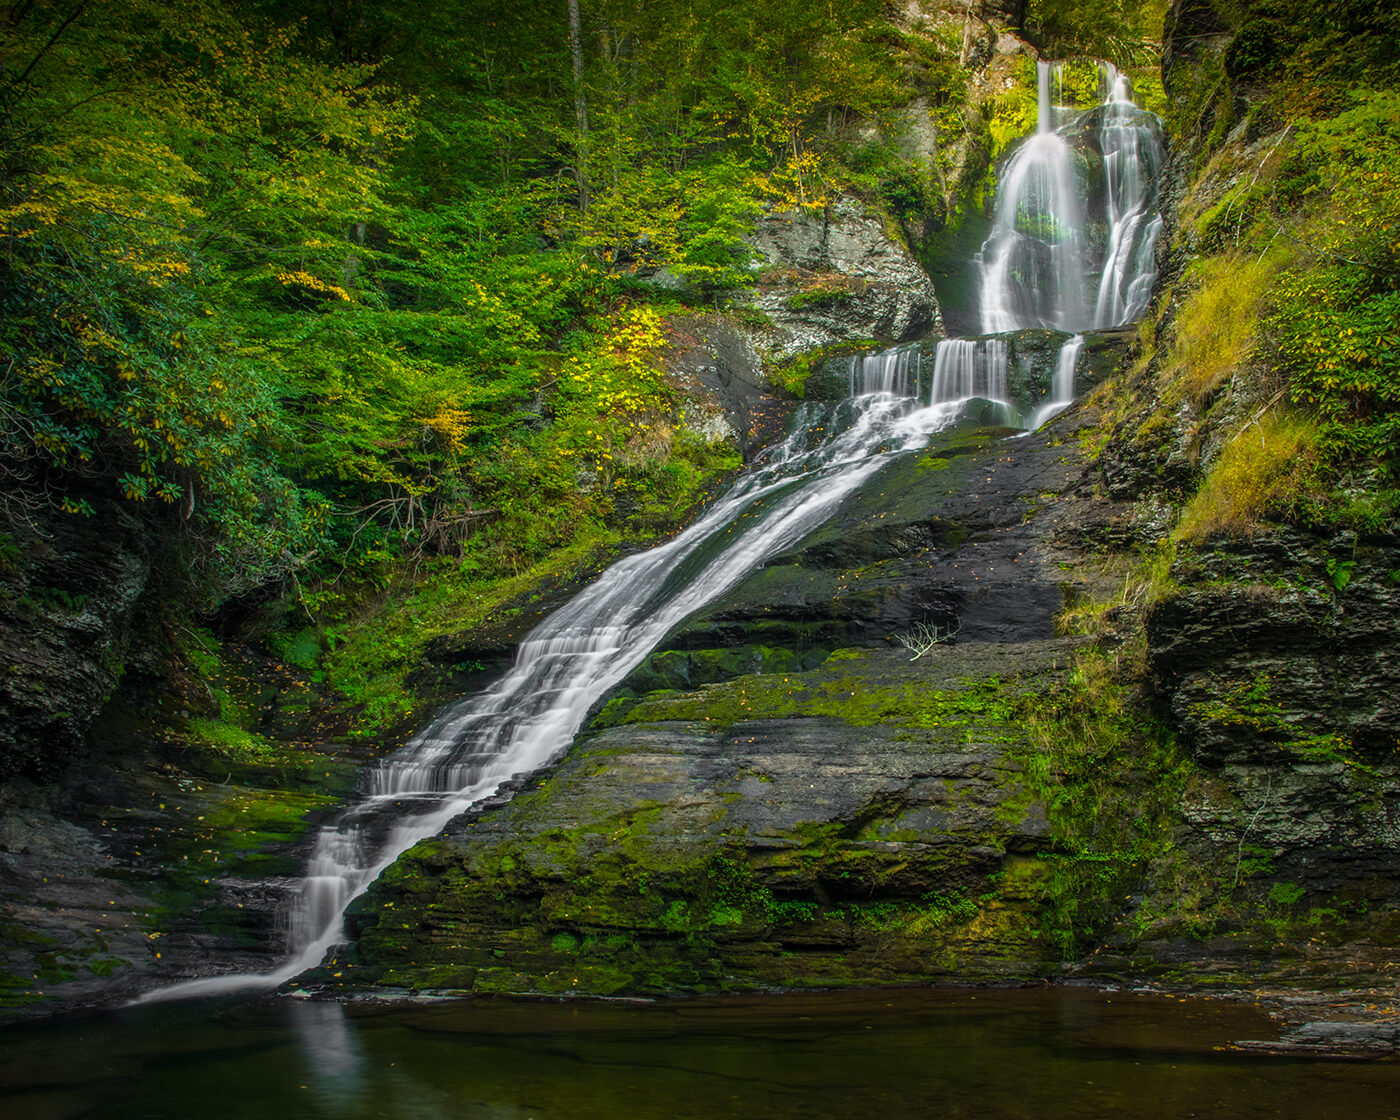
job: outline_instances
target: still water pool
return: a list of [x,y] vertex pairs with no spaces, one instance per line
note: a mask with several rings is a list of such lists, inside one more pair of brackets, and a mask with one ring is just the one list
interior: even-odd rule
[[469,1118],[473,1120],[589,1120],[593,1118],[921,1118],[1299,1118],[1362,1120],[1400,1116],[1400,1065],[1378,1062],[1300,1061],[1219,1050],[1231,1040],[1276,1038],[1271,1020],[1252,1006],[1059,989],[831,993],[710,999],[643,1004],[483,1001],[368,1007],[287,999],[191,1003],[139,1008],[78,1022],[0,1030],[0,1115],[10,1120],[49,1118]]

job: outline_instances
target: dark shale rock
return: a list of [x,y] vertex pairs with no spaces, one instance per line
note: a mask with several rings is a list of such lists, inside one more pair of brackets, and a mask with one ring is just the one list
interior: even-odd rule
[[1336,541],[1278,529],[1252,539],[1211,539],[1176,565],[1180,588],[1151,609],[1147,622],[1149,662],[1158,699],[1206,774],[1211,775],[1185,809],[1199,843],[1233,866],[1267,857],[1265,883],[1286,884],[1286,901],[1337,909],[1339,900],[1396,929],[1373,929],[1378,944],[1395,944],[1400,887],[1392,876],[1400,851],[1400,590],[1391,574],[1400,567],[1400,550],[1392,539],[1340,550]]
[[1150,655],[1157,688],[1193,751],[1211,763],[1268,760],[1285,744],[1336,737],[1365,757],[1384,762],[1400,747],[1400,588],[1390,576],[1400,565],[1400,550],[1392,540],[1363,546],[1276,529],[1255,538],[1212,539],[1176,562],[1181,589],[1155,605],[1147,620]]
[[[1095,580],[1057,543],[1081,508],[1078,454],[1062,440],[1080,422],[1073,410],[1030,437],[968,425],[937,435],[927,450],[895,457],[818,532],[751,575],[714,607],[687,622],[627,680],[581,741],[554,767],[405,855],[355,907],[349,924],[356,944],[316,978],[332,989],[370,985],[473,991],[651,992],[1048,975],[1057,969],[1060,950],[1036,939],[1051,907],[1054,842],[1047,807],[1020,778],[1022,761],[1035,753],[1016,708],[1062,686],[1076,643],[1052,636],[1067,584],[1085,591]],[[914,661],[897,639],[919,623],[958,633]]]
[[[676,700],[692,717],[649,723],[648,708],[586,741],[501,806],[459,818],[440,838],[417,845],[355,907],[349,922],[356,946],[332,967],[344,984],[375,983],[488,992],[639,992],[907,982],[942,975],[987,979],[1041,975],[1056,963],[1033,942],[1043,868],[1034,857],[1049,843],[1044,807],[1027,795],[1007,746],[1021,741],[1022,730],[994,717],[1006,693],[959,684],[1008,667],[988,646],[968,645],[913,665],[901,651],[837,657],[791,681],[794,692]],[[802,711],[876,679],[898,695],[940,694],[961,713],[941,725],[906,726],[900,721],[859,725]],[[1023,651],[1016,691],[1034,689],[1068,651],[1052,641]],[[763,718],[764,706],[793,696],[797,717]]]
[[777,438],[792,408],[792,402],[778,399],[769,391],[752,330],[725,316],[693,316],[674,318],[667,323],[671,341],[679,348],[668,364],[668,371],[677,388],[685,394],[685,422],[693,432],[710,441],[734,439],[747,459]]
[[92,518],[57,513],[14,527],[20,556],[0,569],[0,654],[5,669],[0,684],[0,778],[16,771],[53,774],[79,751],[94,715],[115,687],[123,672],[134,615],[150,576],[154,545],[148,528],[112,502],[99,503]]

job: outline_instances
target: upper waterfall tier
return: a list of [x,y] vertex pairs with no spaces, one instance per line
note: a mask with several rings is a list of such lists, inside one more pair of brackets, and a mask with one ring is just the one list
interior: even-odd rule
[[1129,81],[1108,64],[1103,66],[1104,101],[1057,128],[1058,112],[1050,97],[1056,71],[1047,63],[1039,63],[1038,131],[1024,142],[1002,168],[992,229],[976,260],[982,332],[997,333],[1037,326],[1072,332],[1120,326],[1143,315],[1155,277],[1155,245],[1161,229],[1157,178],[1165,157],[1160,120],[1134,103]]

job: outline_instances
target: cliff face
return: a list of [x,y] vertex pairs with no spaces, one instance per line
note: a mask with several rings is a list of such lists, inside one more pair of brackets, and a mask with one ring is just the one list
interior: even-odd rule
[[[1055,429],[1012,442],[1005,431],[968,426],[888,465],[804,544],[758,570],[721,601],[688,622],[633,674],[566,758],[501,804],[470,815],[406,855],[351,914],[354,948],[330,968],[332,988],[366,983],[485,991],[649,992],[1036,976],[1052,973],[1077,927],[1062,905],[1076,874],[1057,829],[1040,759],[1048,741],[1078,717],[1069,671],[1084,643],[1054,635],[1066,594],[1089,594],[1097,581],[1078,542],[1080,517],[1111,521],[1115,514],[1082,488],[1070,417]],[[917,657],[898,640],[921,625],[956,631],[956,640]]]
[[[346,746],[350,705],[313,680],[307,669],[284,663],[226,631],[221,640],[162,602],[152,572],[167,545],[148,526],[114,509],[91,518],[67,517],[25,543],[23,560],[0,571],[8,594],[0,605],[0,631],[10,663],[0,702],[6,725],[0,739],[0,844],[0,1014],[37,1015],[116,1002],[152,988],[215,970],[266,971],[284,948],[278,912],[297,880],[313,825],[354,790],[355,768],[390,738]],[[774,309],[761,325],[752,316],[674,315],[667,320],[667,372],[693,439],[733,441],[749,456],[773,439],[795,401],[773,395],[763,362],[790,353],[796,337],[814,344],[840,337],[892,340],[937,329],[939,309],[930,284],[904,247],[863,206],[845,199],[828,215],[770,218],[756,233],[774,273],[759,293]],[[504,667],[519,636],[596,568],[597,556],[560,562],[503,602],[489,626],[461,636],[418,636],[408,699],[419,712]],[[796,298],[818,276],[844,293],[829,306],[807,305]],[[848,609],[845,623],[866,626]]]
[[157,547],[151,529],[113,503],[105,503],[90,520],[58,514],[19,520],[16,535],[6,534],[14,551],[0,571],[0,649],[4,649],[5,675],[0,687],[0,777],[18,771],[57,773],[80,750],[95,712],[113,691],[123,673],[138,606],[150,578],[152,557]]

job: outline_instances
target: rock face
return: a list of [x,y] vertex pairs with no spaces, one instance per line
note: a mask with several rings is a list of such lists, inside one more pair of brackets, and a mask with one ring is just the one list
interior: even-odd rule
[[[1014,698],[1004,690],[957,684],[1005,665],[984,646],[966,646],[927,669],[887,650],[830,659],[819,671],[762,677],[751,696],[741,682],[706,695],[645,705],[573,750],[562,764],[499,808],[461,818],[442,837],[419,846],[356,908],[349,925],[359,936],[354,955],[334,967],[350,981],[476,991],[652,992],[911,981],[951,973],[962,979],[1020,977],[1042,973],[1053,963],[1034,939],[1042,898],[1034,855],[1049,842],[1042,807],[1026,794],[1011,744],[1024,744],[1024,730],[1003,719]],[[918,694],[925,715],[854,726],[849,720],[812,714],[812,709],[837,710],[849,687],[866,687],[873,676],[882,680],[895,706]],[[1056,645],[1046,642],[1022,660],[1021,688],[1032,689],[1052,668]],[[795,715],[763,719],[764,708],[785,706]]]
[[0,687],[0,778],[17,771],[53,773],[76,753],[97,710],[121,677],[135,610],[150,577],[153,542],[148,528],[109,501],[92,518],[59,514],[17,527],[16,556],[0,567],[0,647],[5,669]]
[[1173,570],[1179,587],[1154,605],[1147,619],[1148,656],[1156,698],[1195,763],[1196,773],[1182,801],[1183,844],[1199,867],[1213,870],[1212,891],[1153,925],[1138,945],[1117,947],[1141,966],[1187,968],[1181,936],[1204,912],[1217,914],[1208,960],[1190,967],[1237,982],[1256,973],[1328,986],[1373,987],[1400,965],[1400,886],[1394,875],[1400,847],[1400,653],[1397,643],[1400,550],[1390,538],[1356,543],[1339,559],[1336,541],[1277,529],[1252,539],[1213,538],[1179,556]]
[[[1062,440],[1077,422],[1071,414],[1040,434],[1020,439],[973,425],[942,433],[925,452],[896,457],[803,544],[755,572],[714,607],[692,618],[629,678],[568,756],[500,805],[486,808],[412,850],[356,905],[349,922],[357,942],[323,977],[332,988],[368,984],[475,991],[650,992],[791,985],[905,982],[941,975],[989,979],[1049,974],[1075,933],[1062,921],[1064,837],[1053,825],[1042,755],[1045,728],[1055,725],[1077,643],[1053,636],[1068,586],[1091,588],[1095,577],[1064,544],[1080,509],[1078,456]],[[921,626],[956,635],[911,661]]]
[[942,333],[942,323],[932,282],[905,248],[888,234],[881,220],[852,199],[841,199],[820,213],[769,214],[760,221],[753,244],[760,258],[760,285],[752,306],[768,318],[771,326],[760,335],[760,343],[771,357],[781,359],[840,342],[862,339],[899,342]]
[[762,361],[752,332],[729,317],[695,315],[668,320],[669,339],[675,347],[674,355],[668,362],[668,373],[685,398],[686,426],[709,441],[736,437],[746,460],[775,438],[792,407],[791,402],[774,396],[767,387]]
[[[683,626],[627,680],[562,763],[407,854],[354,908],[355,944],[321,977],[328,987],[614,993],[1044,976],[1154,979],[1191,987],[1289,985],[1373,989],[1400,966],[1400,903],[1392,871],[1400,851],[1400,721],[1394,623],[1400,562],[1391,539],[1354,540],[1343,556],[1332,541],[1276,532],[1180,548],[1168,589],[1147,610],[1123,570],[1160,547],[1172,523],[1156,474],[1115,493],[1102,482],[1137,459],[1085,457],[1111,427],[1114,405],[1100,394],[1027,438],[971,426],[941,434],[926,451],[894,459],[815,533]],[[1054,634],[1056,617],[1098,602],[1098,651]],[[1091,682],[1141,658],[1146,691],[1135,698]],[[901,644],[925,636],[956,633],[911,661]]]

